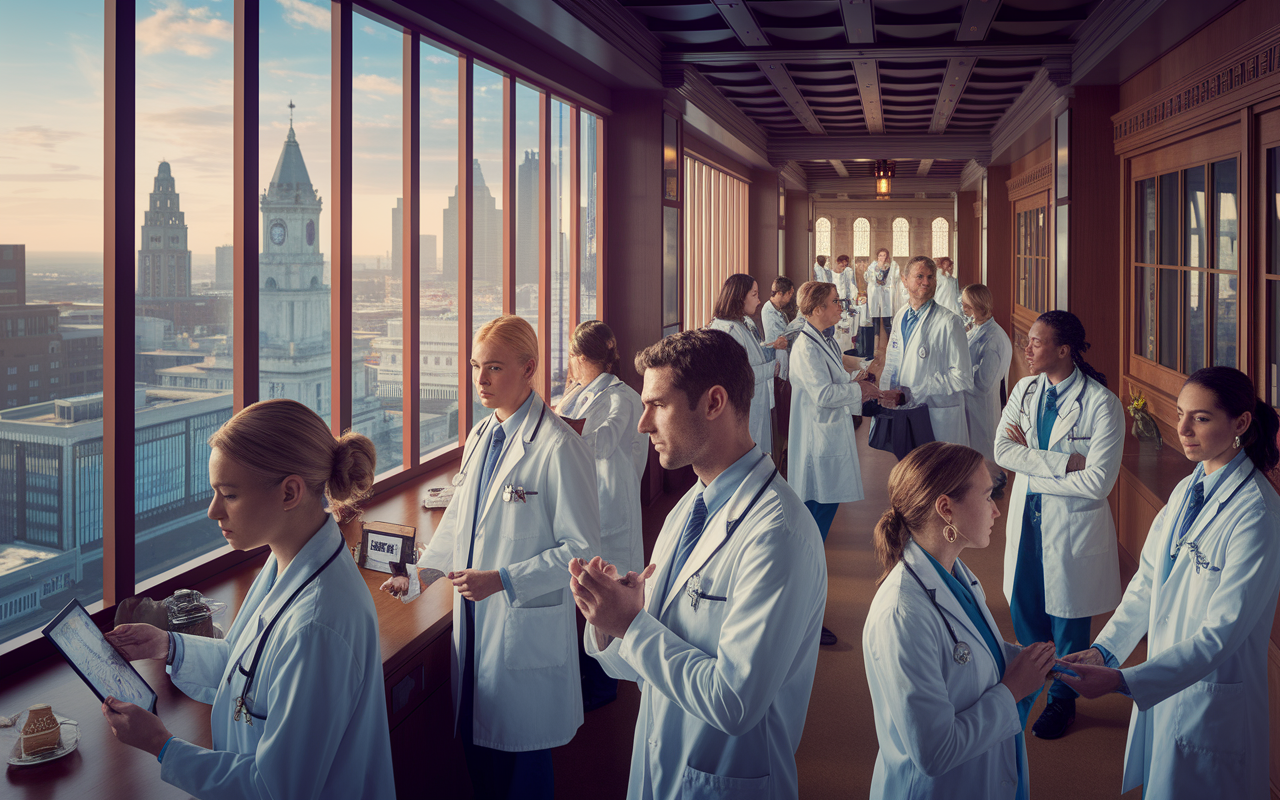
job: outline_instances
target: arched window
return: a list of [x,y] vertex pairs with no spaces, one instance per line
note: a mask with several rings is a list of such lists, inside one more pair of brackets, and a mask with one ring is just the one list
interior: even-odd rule
[[870,258],[870,225],[868,219],[859,217],[853,222],[853,258],[866,257]]
[[831,257],[831,222],[828,218],[820,217],[815,224],[815,255],[823,255]]
[[943,217],[937,217],[932,222],[932,255],[934,259],[945,257],[949,257],[950,231],[948,221]]
[[909,224],[906,218],[895,218],[892,224],[892,258],[903,264],[912,257],[910,250]]

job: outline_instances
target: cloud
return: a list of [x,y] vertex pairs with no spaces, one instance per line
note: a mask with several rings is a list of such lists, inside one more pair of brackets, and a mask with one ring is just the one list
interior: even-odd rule
[[149,130],[164,130],[169,131],[193,128],[214,128],[229,135],[233,129],[234,112],[232,106],[213,106],[209,107],[185,107],[171,108],[155,112],[144,112],[140,114],[141,120]]
[[30,125],[13,129],[6,139],[16,144],[37,147],[52,152],[60,143],[84,135],[79,132],[56,130],[41,125]]
[[163,0],[153,15],[137,23],[136,38],[142,55],[151,55],[171,50],[177,50],[187,55],[208,58],[216,52],[215,41],[231,41],[233,37],[233,26],[225,20],[219,18],[207,7],[188,8],[179,0]]
[[437,55],[433,54],[424,56],[423,60],[429,63],[438,64],[456,64],[458,60],[456,57],[449,57],[442,55]]
[[313,4],[304,0],[277,0],[284,10],[284,20],[293,27],[301,29],[309,27],[327,32],[330,28],[331,18],[329,10]]
[[354,76],[352,84],[354,90],[368,95],[395,96],[401,94],[401,87],[398,81],[378,75],[363,74]]
[[99,176],[84,174],[52,173],[30,173],[26,174],[0,174],[0,182],[58,182],[100,179]]

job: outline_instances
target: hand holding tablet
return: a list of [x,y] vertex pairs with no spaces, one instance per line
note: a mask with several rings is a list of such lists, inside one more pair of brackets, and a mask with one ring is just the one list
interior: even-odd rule
[[73,599],[42,631],[100,700],[105,701],[108,696],[133,704],[154,713],[157,695],[141,676],[105,638],[78,600]]

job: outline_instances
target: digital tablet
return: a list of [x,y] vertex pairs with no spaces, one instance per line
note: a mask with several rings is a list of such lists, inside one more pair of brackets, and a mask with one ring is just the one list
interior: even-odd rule
[[137,705],[155,713],[157,694],[127,660],[107,641],[78,600],[73,599],[41,632],[49,639],[82,679],[102,702],[108,696]]

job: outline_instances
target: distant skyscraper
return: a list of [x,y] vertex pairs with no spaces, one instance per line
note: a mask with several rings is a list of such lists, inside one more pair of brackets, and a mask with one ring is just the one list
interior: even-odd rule
[[403,262],[403,198],[397,198],[395,209],[391,209],[392,233],[391,264],[392,271],[398,273],[402,270]]
[[0,306],[19,306],[25,304],[25,244],[0,245]]
[[229,245],[215,247],[215,275],[214,288],[221,290],[232,290],[234,285],[234,245]]
[[420,234],[419,272],[434,278],[434,274],[439,268],[438,246],[436,234]]
[[[473,228],[472,270],[473,280],[480,282],[502,283],[502,252],[503,242],[502,211],[496,208],[496,200],[485,183],[479,160],[473,160],[473,174],[472,202]],[[455,191],[448,201],[448,207],[443,210],[444,244],[442,277],[445,281],[458,279],[458,193],[455,185]]]
[[138,253],[138,275],[137,296],[147,298],[163,298],[186,297],[191,296],[190,253],[187,247],[187,228],[168,161],[162,161],[159,166],[141,232],[142,249]]
[[539,279],[539,208],[538,197],[539,175],[539,155],[537,151],[526,150],[522,162],[517,166],[516,207],[516,281],[518,285],[537,284]]

